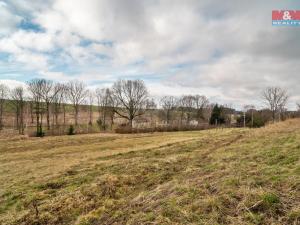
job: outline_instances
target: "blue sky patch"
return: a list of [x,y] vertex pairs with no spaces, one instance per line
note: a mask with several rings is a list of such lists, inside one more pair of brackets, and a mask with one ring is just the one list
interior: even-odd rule
[[44,32],[44,28],[43,30],[38,24],[33,23],[29,20],[27,19],[23,19],[18,26],[18,28],[24,30],[29,31],[40,32]]

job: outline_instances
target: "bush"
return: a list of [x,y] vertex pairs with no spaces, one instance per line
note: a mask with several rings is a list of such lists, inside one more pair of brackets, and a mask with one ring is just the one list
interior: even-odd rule
[[185,131],[190,131],[203,130],[213,128],[215,127],[207,124],[202,124],[204,125],[190,126],[192,125],[178,126],[163,126],[144,128],[132,128],[128,126],[120,126],[117,128],[115,130],[116,133],[124,134],[129,133],[143,133],[162,132],[166,132]]
[[106,130],[107,129],[107,125],[104,123],[103,122],[101,119],[99,119],[96,121],[99,128],[103,130]]
[[68,135],[75,135],[75,130],[73,125],[70,125],[69,129],[68,130]]
[[44,133],[42,127],[41,124],[38,128],[36,135],[36,137],[44,137],[45,135],[45,131]]
[[[251,114],[247,113],[246,116],[245,121],[246,119],[246,126],[249,127],[257,128],[262,127],[264,126],[266,121],[264,119],[261,115],[257,113],[253,115],[253,127],[252,124],[252,118]],[[244,120],[244,116],[242,115],[237,119],[237,123],[239,126],[243,126]]]
[[[263,118],[256,116],[255,115],[253,122],[253,127],[260,128],[258,127],[263,127],[265,124],[265,120],[264,122]],[[250,125],[251,127],[251,124]]]

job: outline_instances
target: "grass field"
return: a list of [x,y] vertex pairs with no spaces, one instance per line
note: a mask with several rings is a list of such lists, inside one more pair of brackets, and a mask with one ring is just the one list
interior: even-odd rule
[[79,224],[83,225],[102,224],[274,224],[300,224],[300,120],[292,120],[258,129],[217,129],[205,131],[127,135],[101,134],[37,138],[13,137],[1,137],[0,142],[0,224]]

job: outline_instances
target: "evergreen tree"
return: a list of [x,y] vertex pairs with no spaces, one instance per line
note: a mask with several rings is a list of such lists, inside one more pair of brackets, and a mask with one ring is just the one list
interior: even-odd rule
[[212,125],[216,125],[223,124],[225,123],[225,119],[222,112],[223,111],[222,106],[218,106],[218,104],[216,104],[213,109],[212,112],[210,120],[210,124]]

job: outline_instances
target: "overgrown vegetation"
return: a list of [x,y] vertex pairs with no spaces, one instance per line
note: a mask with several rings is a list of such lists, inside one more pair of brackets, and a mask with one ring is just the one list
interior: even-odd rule
[[45,131],[44,133],[43,128],[40,124],[38,128],[37,127],[36,137],[44,137],[45,135]]
[[78,224],[234,224],[300,224],[300,120],[292,120],[259,129],[215,129],[203,131],[125,135],[109,134],[99,134],[58,137],[47,137],[43,139],[16,137],[2,137],[0,143],[0,224]]
[[68,135],[75,135],[75,129],[73,125],[70,125],[69,129],[68,130]]

